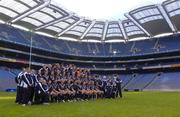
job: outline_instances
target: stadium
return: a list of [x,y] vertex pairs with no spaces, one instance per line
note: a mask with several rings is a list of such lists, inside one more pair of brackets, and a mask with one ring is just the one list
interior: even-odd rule
[[[180,5],[180,0],[171,0],[163,1],[159,4],[152,4],[144,6],[140,6],[131,10],[124,14],[125,19],[119,20],[101,20],[82,17],[63,7],[52,0],[0,0],[0,93],[0,117],[75,117],[134,117],[180,117],[179,107],[180,109],[180,39]],[[83,87],[87,85],[94,88],[92,89],[85,88],[85,90],[78,88],[78,94],[75,88],[70,90],[62,89],[47,91],[53,102],[47,105],[37,104],[22,106],[27,100],[26,96],[28,95],[29,90],[25,90],[28,86],[24,86],[22,91],[26,93],[19,105],[15,103],[19,86],[17,78],[21,77],[27,80],[26,75],[20,75],[23,68],[27,68],[35,72],[33,77],[42,77],[37,81],[40,85],[40,89],[45,83],[48,87],[51,82],[58,82],[68,84],[79,83]],[[114,82],[120,77],[120,89]],[[117,89],[105,89],[111,85]],[[99,87],[102,82],[103,88]],[[41,98],[45,98],[44,94]],[[46,81],[46,76],[49,79]],[[122,97],[120,93],[122,90]]]

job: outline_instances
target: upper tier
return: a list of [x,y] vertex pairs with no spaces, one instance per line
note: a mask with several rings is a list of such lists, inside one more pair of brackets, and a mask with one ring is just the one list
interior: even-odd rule
[[158,53],[176,51],[180,51],[180,34],[176,34],[164,37],[158,38],[153,38],[148,40],[130,41],[126,43],[122,42],[110,43],[101,43],[95,42],[97,43],[88,42],[74,41],[70,41],[53,38],[48,37],[36,34],[31,34],[33,33],[23,31],[8,25],[0,24],[0,40],[5,41],[12,42],[18,44],[24,45],[30,47],[30,43],[32,38],[32,44],[33,48],[35,48],[42,49],[47,51],[52,52],[63,54],[79,56],[103,57],[120,57],[131,56],[144,55]]

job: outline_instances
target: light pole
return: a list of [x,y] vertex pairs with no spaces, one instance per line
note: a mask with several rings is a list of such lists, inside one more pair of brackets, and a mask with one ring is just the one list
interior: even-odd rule
[[30,30],[30,44],[29,57],[29,67],[31,70],[32,58],[32,50],[33,38],[33,32],[34,31]]

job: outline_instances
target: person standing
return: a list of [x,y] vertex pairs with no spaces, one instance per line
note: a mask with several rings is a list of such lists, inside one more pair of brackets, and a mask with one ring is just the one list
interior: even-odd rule
[[22,75],[24,74],[25,70],[25,69],[24,67],[20,73],[19,73],[17,77],[15,77],[15,81],[17,85],[16,98],[15,102],[18,104],[22,104],[22,87],[23,89],[22,84]]
[[27,67],[25,70],[25,71],[22,76],[22,106],[26,106],[28,104],[29,98],[29,90],[28,89],[30,85],[29,78],[28,79],[29,75],[28,77],[28,71],[29,71]]
[[31,74],[31,69],[30,68],[26,68],[26,69],[22,76],[22,88],[23,86],[22,90],[23,89],[22,93],[23,103],[22,102],[23,106],[25,106],[28,104],[31,105],[33,100],[34,94],[34,79]]
[[122,81],[120,77],[115,76],[116,85],[117,87],[119,96],[122,98],[122,91],[121,87]]

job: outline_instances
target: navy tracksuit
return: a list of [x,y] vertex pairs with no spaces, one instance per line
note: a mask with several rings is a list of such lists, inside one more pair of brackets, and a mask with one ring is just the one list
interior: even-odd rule
[[41,82],[37,82],[35,86],[35,102],[36,104],[47,103],[49,102],[48,87],[48,85],[40,83]]

